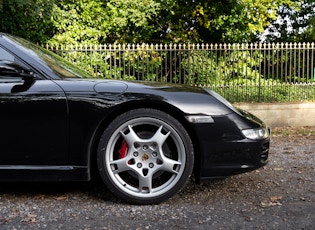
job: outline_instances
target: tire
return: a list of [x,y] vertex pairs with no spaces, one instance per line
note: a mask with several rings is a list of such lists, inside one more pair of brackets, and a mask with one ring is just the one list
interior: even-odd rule
[[193,144],[185,128],[173,117],[161,111],[153,109],[136,109],[125,113],[117,117],[106,129],[101,137],[98,148],[97,157],[98,168],[101,176],[104,182],[114,195],[130,203],[137,204],[156,204],[162,202],[171,197],[182,189],[186,183],[193,169],[194,161]]

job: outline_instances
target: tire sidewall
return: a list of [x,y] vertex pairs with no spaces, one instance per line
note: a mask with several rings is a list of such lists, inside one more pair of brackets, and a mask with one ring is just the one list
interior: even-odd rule
[[[97,153],[97,163],[100,175],[108,189],[116,196],[130,203],[139,204],[154,204],[159,203],[173,196],[183,188],[191,174],[193,168],[194,162],[193,144],[187,132],[180,122],[168,114],[159,110],[153,109],[135,109],[137,110],[132,110],[120,115],[110,123],[110,125],[106,128],[101,137],[100,140]],[[177,133],[180,137],[184,145],[186,159],[184,169],[182,174],[180,178],[175,185],[166,192],[161,195],[156,196],[147,198],[139,197],[131,195],[121,190],[112,179],[107,170],[105,156],[109,141],[114,133],[120,126],[129,121],[136,118],[140,118],[142,117],[148,117],[157,119],[162,121],[166,123],[172,127]]]

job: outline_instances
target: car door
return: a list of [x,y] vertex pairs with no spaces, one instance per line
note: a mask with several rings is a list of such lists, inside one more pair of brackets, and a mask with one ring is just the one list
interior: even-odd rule
[[54,81],[42,78],[25,64],[20,61],[7,51],[0,47],[0,165],[66,165],[68,162],[68,128],[67,103],[65,95],[63,91]]

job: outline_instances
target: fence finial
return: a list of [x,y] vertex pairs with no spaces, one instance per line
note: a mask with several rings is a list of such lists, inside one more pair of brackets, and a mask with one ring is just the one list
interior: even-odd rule
[[[297,86],[309,85],[311,87],[315,85],[315,57],[314,42],[310,43],[294,43],[256,43],[192,44],[148,44],[144,43],[140,44],[107,44],[98,46],[86,44],[75,44],[75,50],[73,44],[67,45],[59,50],[59,46],[45,44],[47,49],[58,50],[58,54],[79,65],[86,65],[86,70],[93,71],[100,77],[111,77],[129,79],[137,79],[162,81],[176,83],[186,83],[206,86],[218,84],[224,84],[225,89],[231,86],[236,87],[242,86],[243,88],[257,86],[262,91],[271,89],[262,88],[269,86],[290,87],[294,84]],[[173,52],[176,50],[180,50],[180,52]],[[144,52],[145,47],[148,50]],[[279,95],[283,98],[285,95]],[[194,53],[194,49],[198,51]]]

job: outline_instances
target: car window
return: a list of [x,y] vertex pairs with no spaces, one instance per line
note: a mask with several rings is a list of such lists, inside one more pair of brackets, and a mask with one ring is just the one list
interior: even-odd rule
[[0,62],[6,60],[13,62],[14,62],[15,58],[14,56],[2,48],[0,46]]
[[[61,78],[73,78],[84,77],[88,78],[91,77],[91,74],[87,73],[68,61],[54,53],[43,48],[24,39],[18,37],[10,36],[10,38],[14,41],[13,45],[14,45],[24,52],[31,56],[43,65],[44,65]],[[8,41],[12,43],[9,39]]]
[[12,82],[21,81],[24,75],[29,73],[31,71],[26,67],[21,65],[21,63],[17,60],[16,60],[15,56],[10,53],[2,48],[0,46],[0,81],[1,83],[6,82]]

